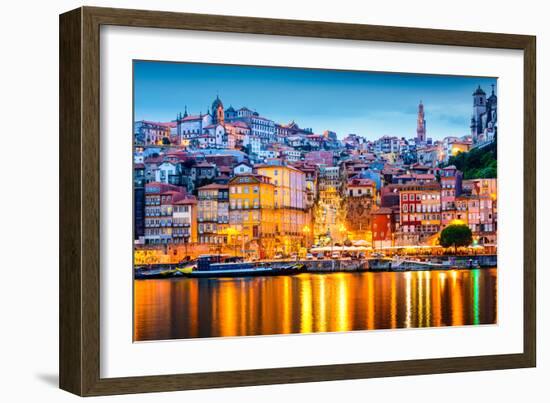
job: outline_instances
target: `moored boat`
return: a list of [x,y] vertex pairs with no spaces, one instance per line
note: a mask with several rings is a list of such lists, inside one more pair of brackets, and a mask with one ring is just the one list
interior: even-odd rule
[[154,269],[137,269],[135,273],[135,279],[154,279],[183,277],[196,278],[221,277],[238,277],[261,276],[291,275],[306,272],[306,268],[304,264],[300,263],[290,263],[283,265],[249,262],[237,262],[234,258],[228,259],[222,255],[202,255],[195,261],[173,266]]
[[296,274],[305,271],[305,265],[298,263],[290,264],[281,266],[267,265],[263,263],[245,262],[232,262],[228,263],[220,262],[216,255],[203,255],[198,258],[197,266],[183,275],[189,277],[233,277],[256,276],[264,276],[283,275]]

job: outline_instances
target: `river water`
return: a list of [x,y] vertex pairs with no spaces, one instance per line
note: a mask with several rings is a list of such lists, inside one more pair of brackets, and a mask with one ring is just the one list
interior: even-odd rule
[[136,280],[134,288],[134,341],[211,337],[347,331],[377,329],[493,324],[497,322],[497,271],[493,269],[406,272],[304,274],[285,276],[237,278]]

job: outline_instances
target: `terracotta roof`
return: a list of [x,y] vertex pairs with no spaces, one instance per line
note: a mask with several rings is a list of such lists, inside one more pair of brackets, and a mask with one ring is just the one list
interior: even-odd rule
[[182,121],[187,121],[198,120],[207,115],[190,115],[182,119]]
[[138,122],[140,122],[151,125],[154,125],[166,127],[176,127],[177,123],[175,122],[159,122],[144,120],[140,121]]
[[[256,164],[255,163],[254,168],[258,169],[267,168],[279,169],[284,168],[288,168],[294,170],[299,170],[299,169],[290,164],[286,165],[280,164]],[[270,159],[273,161],[280,161],[280,159]]]
[[382,173],[387,174],[398,174],[404,171],[402,170],[404,169],[392,167],[390,168],[384,168],[382,171]]
[[440,190],[441,188],[440,184],[436,182],[421,183],[415,182],[410,182],[410,183],[402,185],[402,186],[401,190],[405,191],[416,190]]
[[196,198],[193,196],[187,196],[175,202],[174,204],[178,205],[191,204],[196,204],[197,202]]
[[232,122],[231,124],[236,127],[249,128],[247,124],[245,122],[239,121],[234,121],[236,122]]
[[218,166],[218,170],[221,172],[227,172],[225,173],[232,172],[233,169],[229,166]]
[[423,165],[419,163],[415,163],[411,165],[411,169],[422,169],[429,170],[430,168],[429,166]]
[[266,176],[258,174],[250,173],[241,173],[243,174],[238,174],[232,177],[230,181],[231,182],[235,181],[237,178],[244,177],[252,177],[258,180],[263,183],[271,185],[274,185],[270,182],[270,178]]
[[204,190],[226,189],[228,189],[228,185],[226,184],[221,184],[211,183],[213,184],[206,185],[198,188],[199,191]]
[[159,163],[163,162],[163,157],[148,157],[147,159],[146,157],[144,161],[146,164]]
[[188,196],[187,194],[180,191],[179,191],[170,190],[159,193],[163,196],[171,195],[172,197],[171,204],[175,204],[178,201]]
[[416,179],[424,179],[435,180],[435,175],[431,174],[413,174],[412,177]]
[[369,179],[363,178],[353,178],[349,180],[348,181],[348,187],[360,187],[371,186],[375,186],[375,182]]

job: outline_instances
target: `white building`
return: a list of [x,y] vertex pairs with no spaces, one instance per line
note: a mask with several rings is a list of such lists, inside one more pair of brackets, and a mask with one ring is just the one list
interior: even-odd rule
[[169,176],[171,175],[175,175],[177,172],[177,165],[171,162],[166,161],[160,164],[155,172],[155,182],[165,183],[169,183]]
[[172,225],[172,235],[173,243],[177,244],[182,243],[192,243],[197,241],[197,220],[195,219],[197,215],[197,200],[192,196],[187,196],[175,202],[173,206]]
[[209,134],[214,140],[213,147],[218,148],[229,148],[229,135],[226,129],[223,124],[218,124],[214,125],[210,125],[205,128],[205,133]]
[[252,166],[247,163],[243,162],[236,165],[233,170],[233,174],[236,175],[241,174],[245,174],[252,173],[253,169]]
[[301,157],[301,153],[299,150],[291,149],[293,148],[290,148],[282,150],[282,156],[288,161],[300,161]]
[[249,146],[250,148],[250,152],[258,156],[260,152],[262,143],[260,138],[256,136],[252,135],[247,135],[249,136],[245,136],[243,145],[245,146]]
[[258,156],[263,159],[269,159],[278,158],[279,154],[278,152],[274,150],[264,149],[260,149]]
[[180,137],[180,142],[186,139],[190,139],[198,136],[202,134],[205,127],[212,124],[212,118],[210,114],[187,115],[187,111],[177,122],[177,132]]
[[400,139],[397,137],[383,136],[374,142],[374,152],[378,154],[399,153],[400,149]]

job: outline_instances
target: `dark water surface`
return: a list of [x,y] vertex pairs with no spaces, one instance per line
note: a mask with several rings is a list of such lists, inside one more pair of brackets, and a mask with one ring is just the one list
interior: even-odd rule
[[497,322],[497,271],[493,269],[410,272],[306,274],[290,276],[208,279],[135,280],[134,337],[136,341],[208,337],[345,331],[375,329],[491,324]]

